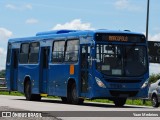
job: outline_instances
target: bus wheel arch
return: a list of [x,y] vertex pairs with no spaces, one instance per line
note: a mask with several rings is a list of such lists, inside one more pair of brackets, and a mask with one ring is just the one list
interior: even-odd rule
[[27,76],[24,81],[24,92],[26,99],[26,100],[31,101],[40,101],[41,99],[41,98],[40,94],[32,94],[32,83],[30,77]]
[[75,79],[71,78],[68,80],[67,89],[67,99],[68,103],[77,104],[82,104],[84,100],[84,99],[79,98],[77,94],[77,86],[76,88],[77,85],[75,81]]

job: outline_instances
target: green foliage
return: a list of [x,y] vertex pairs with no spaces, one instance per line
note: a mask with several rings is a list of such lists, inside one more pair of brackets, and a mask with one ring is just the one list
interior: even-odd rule
[[1,70],[0,73],[0,78],[5,78],[5,70]]
[[149,83],[153,83],[157,81],[159,78],[160,80],[160,74],[152,74],[149,79]]
[[10,93],[7,91],[0,91],[0,95],[7,95],[20,96],[24,96],[24,94],[19,92],[10,92]]
[[134,100],[130,99],[127,99],[126,104],[131,105],[136,105],[145,106],[143,105],[147,106],[152,106],[152,104],[150,100],[145,100],[145,103],[143,104],[143,100],[141,99],[132,99]]

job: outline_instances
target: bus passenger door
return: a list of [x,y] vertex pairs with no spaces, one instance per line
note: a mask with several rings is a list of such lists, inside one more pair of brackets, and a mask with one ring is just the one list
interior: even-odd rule
[[9,59],[10,59],[10,64],[7,64],[6,67],[7,80],[8,80],[10,81],[6,81],[10,83],[10,86],[7,87],[10,87],[9,90],[14,91],[16,91],[18,87],[17,88],[18,79],[17,81],[18,75],[18,56],[19,50],[17,49],[11,49],[10,54],[10,58],[6,58]]
[[41,71],[40,76],[40,93],[47,93],[48,91],[47,87],[48,89],[47,84],[48,86],[48,72],[49,58],[49,51],[50,51],[49,47],[42,47],[41,50],[41,63],[40,61],[41,65],[41,68],[40,66]]
[[82,93],[86,93],[88,90],[88,79],[89,75],[88,77],[89,73],[89,65],[88,61],[90,54],[89,53],[89,49],[88,45],[82,45],[81,48],[81,78],[80,76],[81,82],[81,91]]

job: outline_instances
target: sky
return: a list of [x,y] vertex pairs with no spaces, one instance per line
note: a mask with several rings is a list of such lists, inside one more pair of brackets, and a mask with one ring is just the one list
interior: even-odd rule
[[[14,38],[30,36],[34,36],[37,32],[53,30],[60,29],[76,29],[80,30],[91,29],[99,29],[122,30],[129,30],[135,32],[145,33],[146,29],[146,22],[147,0],[78,0],[80,1],[72,0],[0,0],[0,70],[5,68],[6,54],[7,46],[7,42],[9,38]],[[156,41],[160,41],[160,0],[150,0],[150,8],[149,31],[149,40]],[[160,72],[160,65],[156,64],[150,64],[151,73],[156,73]],[[159,70],[156,68],[159,67]]]

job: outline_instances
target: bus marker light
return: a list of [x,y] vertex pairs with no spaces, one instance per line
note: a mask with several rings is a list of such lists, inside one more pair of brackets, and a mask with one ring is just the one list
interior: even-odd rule
[[70,75],[73,75],[74,73],[74,65],[70,65]]

